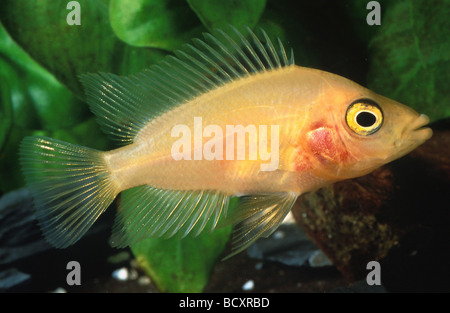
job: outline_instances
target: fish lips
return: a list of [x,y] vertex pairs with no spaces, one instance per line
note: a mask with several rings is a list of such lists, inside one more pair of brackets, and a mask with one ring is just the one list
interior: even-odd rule
[[394,146],[397,146],[398,148],[397,156],[391,159],[395,159],[410,152],[419,146],[432,137],[433,133],[430,127],[426,127],[430,120],[427,115],[421,114],[409,123],[400,134],[399,139],[394,142]]
[[421,114],[418,118],[414,120],[408,128],[409,130],[410,128],[409,135],[410,140],[412,140],[420,142],[419,145],[421,144],[432,137],[433,133],[431,129],[432,128],[426,127],[430,121],[427,115]]

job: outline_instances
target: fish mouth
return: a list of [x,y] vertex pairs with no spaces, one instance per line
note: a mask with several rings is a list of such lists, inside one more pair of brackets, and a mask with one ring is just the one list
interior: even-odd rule
[[432,137],[433,132],[432,132],[431,128],[425,126],[430,122],[429,117],[423,114],[420,114],[418,118],[417,118],[411,123],[409,128],[410,130],[410,140],[417,141],[419,145],[421,144]]
[[406,126],[400,135],[402,139],[394,141],[394,145],[398,151],[389,158],[387,158],[388,163],[389,162],[407,154],[421,145],[427,140],[431,138],[433,134],[431,128],[425,126],[429,123],[429,117],[423,114],[421,114],[409,123],[407,127]]

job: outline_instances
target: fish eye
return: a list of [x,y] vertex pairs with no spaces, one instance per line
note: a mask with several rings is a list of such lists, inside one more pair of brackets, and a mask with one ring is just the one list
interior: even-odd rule
[[354,132],[359,135],[367,136],[372,134],[378,131],[382,125],[383,121],[383,114],[380,107],[373,101],[369,99],[361,99],[353,102],[348,108],[346,114],[346,122],[349,128]]

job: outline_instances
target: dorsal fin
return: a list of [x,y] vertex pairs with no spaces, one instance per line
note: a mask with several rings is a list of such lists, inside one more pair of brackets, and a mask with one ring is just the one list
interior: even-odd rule
[[169,109],[186,102],[205,92],[218,88],[228,82],[260,72],[293,65],[293,52],[289,59],[280,40],[278,38],[278,51],[262,29],[263,38],[262,42],[247,26],[248,39],[233,27],[238,40],[234,40],[230,34],[217,29],[217,37],[208,33],[204,34],[204,40],[194,39],[192,44],[186,44],[183,49],[175,52],[176,57],[170,56],[146,70],[137,74],[127,77],[123,77],[113,74],[84,74],[80,78],[85,89],[88,103],[103,130],[115,140],[125,144],[133,142],[139,130],[151,120]]

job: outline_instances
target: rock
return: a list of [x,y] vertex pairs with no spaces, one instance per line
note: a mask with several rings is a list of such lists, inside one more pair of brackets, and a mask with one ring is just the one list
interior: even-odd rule
[[[49,291],[54,290],[62,284],[66,284],[66,277],[67,273],[66,264],[72,260],[79,261],[83,269],[83,279],[87,279],[104,271],[109,271],[109,267],[116,266],[125,261],[114,257],[115,264],[106,263],[107,255],[118,254],[121,250],[113,249],[107,243],[114,214],[114,210],[103,215],[77,244],[66,249],[56,249],[46,242],[35,218],[32,196],[27,188],[23,188],[3,195],[0,199],[0,292],[43,291]],[[96,272],[91,269],[104,258],[106,264],[102,264],[101,269],[97,268]]]
[[[260,238],[246,250],[250,257],[262,260],[273,261],[279,262],[286,265],[295,266],[308,266],[317,267],[331,265],[328,259],[299,227],[298,225],[292,222],[286,222],[286,219],[273,234],[267,238]],[[320,254],[322,258],[320,261]]]
[[350,282],[364,279],[368,272],[365,267],[369,261],[375,260],[380,262],[384,287],[396,290],[411,291],[450,290],[447,285],[450,278],[450,255],[449,251],[450,233],[450,208],[449,201],[450,179],[450,119],[433,125],[434,135],[430,140],[408,155],[396,161],[382,167],[370,174],[356,179],[339,182],[316,192],[302,195],[295,205],[292,212],[297,222],[308,235]]
[[254,289],[254,282],[253,280],[249,280],[242,286],[242,290],[245,291],[250,291]]
[[0,272],[0,292],[4,292],[10,289],[11,288],[18,286],[26,281],[30,279],[30,275],[27,274],[20,271],[15,268],[11,268]]
[[40,231],[34,216],[32,197],[28,189],[24,188],[3,195],[0,199],[0,266],[6,264],[11,263],[37,253],[50,249],[50,245],[46,243]]
[[310,266],[315,268],[318,267],[331,266],[332,264],[331,262],[325,254],[320,250],[315,250],[309,255],[308,262]]

